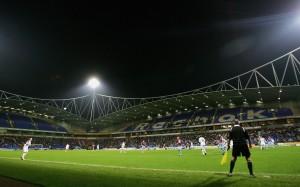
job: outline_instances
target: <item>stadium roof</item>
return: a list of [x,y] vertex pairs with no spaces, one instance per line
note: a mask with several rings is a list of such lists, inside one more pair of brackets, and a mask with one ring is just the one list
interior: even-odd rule
[[89,123],[88,121],[75,114],[74,114],[63,109],[59,109],[50,105],[46,103],[35,102],[34,100],[23,100],[20,98],[13,98],[10,97],[6,98],[1,98],[0,101],[0,111],[4,111],[20,113],[27,115],[38,116],[36,117],[51,119],[58,121],[67,122],[71,124],[79,124],[84,125],[84,124],[88,125]]
[[164,116],[175,113],[196,110],[202,110],[214,108],[231,108],[243,106],[245,107],[250,106],[259,106],[257,107],[265,106],[265,104],[278,103],[293,100],[299,100],[300,86],[287,86],[285,87],[261,88],[254,89],[256,88],[241,90],[216,91],[204,93],[198,93],[159,100],[131,107],[128,108],[122,111],[116,112],[95,120],[96,124],[111,124],[128,122],[136,120],[145,119],[149,116],[153,118],[160,116]]

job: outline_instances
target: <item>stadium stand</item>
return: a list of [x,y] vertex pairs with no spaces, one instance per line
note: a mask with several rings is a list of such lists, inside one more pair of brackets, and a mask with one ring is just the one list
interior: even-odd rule
[[62,132],[68,132],[65,128],[61,126],[57,126],[57,131]]
[[0,142],[0,148],[5,149],[18,149],[19,147],[19,145],[18,145],[16,137],[3,136],[5,137],[1,137]]
[[45,121],[38,119],[34,119],[35,122],[37,127],[39,130],[50,131],[56,131],[56,128],[50,124]]
[[[140,141],[145,140],[150,148],[164,148],[175,146],[175,140],[177,135],[160,134],[160,135],[153,136],[118,138],[107,137],[105,138],[99,138],[91,140],[83,137],[79,138],[47,138],[42,136],[40,137],[34,137],[34,143],[43,148],[52,149],[64,149],[64,147],[67,143],[70,144],[72,149],[76,148],[80,148],[91,149],[92,145],[99,144],[101,148],[119,148],[122,142],[125,141],[127,146],[133,148],[140,148]],[[279,128],[269,129],[249,130],[249,133],[252,139],[252,143],[258,145],[259,141],[258,134],[263,135],[266,139],[269,137],[273,137],[276,143],[291,142],[300,141],[300,127],[281,127]],[[223,135],[221,136],[227,137],[227,132],[209,132],[211,133],[203,132],[197,132],[199,133],[180,135],[185,144],[191,142],[195,145],[199,145],[198,141],[197,141],[200,136],[205,136],[208,145],[218,145],[218,135]],[[0,136],[0,148],[15,149],[20,148],[23,143],[28,139],[27,137],[17,136]]]
[[164,129],[184,128],[208,124],[219,124],[231,122],[235,119],[240,119],[244,121],[251,120],[264,120],[270,118],[276,117],[277,118],[291,116],[294,114],[289,108],[280,108],[271,110],[266,108],[250,107],[238,107],[240,108],[224,109],[202,110],[179,113],[169,116],[158,118],[151,121],[144,121],[137,124],[132,122],[132,125],[127,127],[122,131],[148,131]]
[[10,116],[15,128],[24,129],[35,129],[37,128],[33,126],[32,121],[30,118],[23,116],[15,114],[11,114]]
[[174,116],[173,123],[177,124],[178,123],[185,123],[189,121],[192,117],[194,114],[194,112],[187,112],[183,113],[177,114]]
[[7,121],[7,114],[5,113],[0,113],[0,127],[9,128],[10,128],[10,126]]
[[0,114],[0,128],[8,129],[12,130],[14,129],[18,129],[22,130],[23,129],[28,131],[28,130],[53,132],[59,132],[68,133],[67,129],[61,126],[52,124],[45,120],[28,116],[23,115],[14,113],[2,112]]
[[213,118],[213,114],[215,114],[210,110],[199,110],[201,111],[196,111],[191,124],[193,125],[197,125],[208,124],[212,123]]

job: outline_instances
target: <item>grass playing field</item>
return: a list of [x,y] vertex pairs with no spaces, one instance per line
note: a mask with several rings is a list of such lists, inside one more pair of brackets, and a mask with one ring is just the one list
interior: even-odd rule
[[181,157],[177,155],[177,151],[146,151],[143,153],[140,151],[127,151],[127,153],[120,153],[117,151],[71,151],[67,152],[63,151],[30,151],[25,161],[20,160],[21,151],[0,151],[0,175],[14,178],[45,186],[137,186],[141,187],[148,186],[153,186],[157,187],[162,186],[189,186],[193,187],[200,186],[285,186],[300,186],[300,147],[279,147],[262,151],[256,148],[252,149],[252,154],[256,178],[249,178],[245,160],[242,157],[237,160],[234,177],[227,177],[226,174],[229,168],[229,162],[221,167],[220,162],[222,157],[218,150],[208,150],[208,156],[202,156],[199,150],[184,150]]

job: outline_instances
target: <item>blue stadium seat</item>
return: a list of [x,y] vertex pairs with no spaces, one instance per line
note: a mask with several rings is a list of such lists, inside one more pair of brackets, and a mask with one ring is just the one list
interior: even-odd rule
[[67,132],[67,131],[64,127],[60,126],[58,126],[57,129],[57,131],[62,132]]
[[10,115],[13,122],[14,122],[15,128],[26,129],[35,129],[35,127],[34,127],[30,118],[24,116],[13,114]]
[[7,115],[4,113],[0,113],[0,127],[9,128],[10,128],[10,126],[7,121]]
[[34,120],[36,123],[38,130],[51,131],[56,131],[56,128],[47,122],[43,120],[38,119],[34,119]]
[[229,108],[225,109],[220,109],[216,110],[216,113],[214,117],[214,122],[217,123],[230,122],[234,120],[235,119],[239,119],[241,111],[242,111],[241,108]]
[[279,109],[278,109],[276,113],[276,117],[279,117],[292,116],[293,114],[292,110],[288,108],[281,108]]
[[182,120],[186,120],[186,121],[190,119],[194,113],[195,112],[183,112],[185,113],[176,114],[173,120],[173,121]]

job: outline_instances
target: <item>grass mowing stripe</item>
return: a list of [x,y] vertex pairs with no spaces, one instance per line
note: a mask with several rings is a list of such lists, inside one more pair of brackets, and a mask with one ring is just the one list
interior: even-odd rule
[[[39,160],[28,159],[24,161],[27,162],[25,161],[35,162],[39,162],[46,163],[59,164],[83,166],[99,167],[106,168],[119,169],[136,170],[151,171],[168,172],[187,173],[201,173],[220,174],[227,174],[227,172],[214,171],[196,170],[188,170],[168,169],[160,169],[150,168],[134,167],[118,166],[112,165],[92,164],[85,164],[74,162],[55,161]],[[296,174],[294,175],[282,173],[256,173],[256,175],[260,175],[264,177],[273,176],[281,176],[296,177],[300,177],[300,175]],[[20,160],[20,158],[4,157],[0,157],[0,159],[19,160]],[[234,174],[244,175],[248,175],[248,173],[244,172],[237,172]]]

